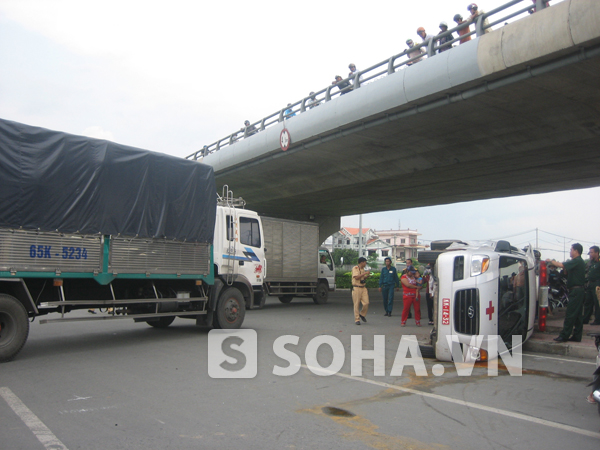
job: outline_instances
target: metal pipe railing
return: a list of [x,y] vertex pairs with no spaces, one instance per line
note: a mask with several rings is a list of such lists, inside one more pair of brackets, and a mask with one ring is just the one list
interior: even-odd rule
[[[240,139],[250,138],[255,134],[284,121],[292,118],[291,114],[301,114],[342,94],[338,84],[343,83],[349,83],[348,87],[343,88],[348,93],[380,78],[395,73],[399,68],[419,62],[422,58],[435,56],[441,48],[451,46],[458,41],[471,36],[478,37],[484,34],[485,30],[518,16],[545,9],[547,0],[535,0],[535,4],[530,0],[511,0],[505,4],[478,16],[476,22],[468,21],[435,36],[427,42],[423,42],[403,51],[352,75],[335,84],[330,85],[288,106],[269,115],[254,123],[208,145],[186,157],[195,160],[233,145]],[[498,18],[492,22],[484,25],[485,20],[502,12],[522,2],[527,2],[527,6]],[[474,24],[474,30],[468,32],[440,45],[438,39],[452,35]],[[410,58],[409,54],[421,49],[425,49],[424,53]],[[257,130],[248,135],[248,128],[253,126]],[[291,113],[286,115],[285,111],[291,108]],[[403,57],[408,57],[399,62],[398,60]],[[334,88],[338,89],[332,92]]]

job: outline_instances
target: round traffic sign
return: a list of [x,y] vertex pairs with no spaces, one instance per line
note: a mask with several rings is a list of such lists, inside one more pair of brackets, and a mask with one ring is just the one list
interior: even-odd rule
[[289,131],[285,128],[281,131],[280,136],[280,146],[283,151],[284,151],[288,150],[291,143],[291,137]]

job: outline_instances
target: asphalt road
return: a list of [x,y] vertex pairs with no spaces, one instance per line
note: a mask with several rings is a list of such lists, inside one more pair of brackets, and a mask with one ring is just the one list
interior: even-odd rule
[[[248,311],[243,329],[256,329],[258,342],[257,375],[250,379],[216,379],[208,376],[208,330],[195,327],[193,320],[177,319],[169,328],[161,330],[128,320],[47,324],[33,322],[28,343],[14,361],[0,365],[0,450],[27,449],[261,449],[524,449],[554,449],[562,447],[597,450],[600,444],[600,417],[595,406],[585,402],[595,362],[547,355],[523,355],[523,376],[511,376],[501,365],[498,376],[489,377],[485,366],[475,366],[471,377],[458,377],[453,363],[442,363],[444,375],[433,376],[433,366],[441,363],[425,359],[426,377],[416,376],[413,367],[405,367],[401,376],[391,374],[401,335],[426,334],[428,327],[417,330],[413,322],[401,329],[399,314],[384,318],[381,300],[374,291],[367,324],[355,326],[348,292],[338,292],[324,305],[316,305],[310,300],[297,299],[286,305],[271,297],[262,311]],[[305,351],[314,338],[329,339],[330,335],[341,342],[345,359],[337,375],[316,376],[307,366]],[[374,360],[363,360],[361,376],[351,376],[351,335],[362,335],[364,349],[373,348],[374,335],[385,336],[385,368],[383,376],[374,375]],[[273,343],[283,335],[298,336],[298,344],[285,347],[303,363],[294,376],[274,376],[274,367],[288,367],[288,363],[274,354]],[[317,363],[326,368],[335,357],[331,348],[323,344],[316,353]],[[231,370],[244,367],[245,360],[232,346],[224,352],[237,359]]]

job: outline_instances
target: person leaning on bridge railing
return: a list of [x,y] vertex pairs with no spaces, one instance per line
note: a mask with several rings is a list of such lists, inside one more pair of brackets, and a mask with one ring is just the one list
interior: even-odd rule
[[287,108],[284,112],[285,119],[290,119],[290,118],[295,116],[296,115],[293,111],[290,103],[287,104]]
[[430,40],[434,38],[434,36],[430,34],[428,34],[424,28],[425,27],[419,27],[417,30],[417,35],[422,38],[422,43],[425,44]]
[[409,48],[409,49],[413,49],[415,50],[407,51],[407,55],[409,59],[415,58],[418,57],[418,58],[412,61],[407,62],[407,65],[411,65],[416,63],[422,60],[424,56],[422,56],[425,52],[422,48],[414,48],[414,44],[413,40],[409,38],[406,42],[406,43]]
[[311,91],[309,95],[311,96],[307,102],[307,106],[310,110],[311,109],[320,105],[321,101],[316,99],[316,96],[314,91]]
[[336,75],[334,81],[332,81],[332,85],[337,85],[338,88],[342,95],[349,93],[352,89],[352,86],[351,86],[349,81],[343,81],[342,77],[340,75]]
[[[449,33],[449,34],[438,39],[438,44],[439,48],[438,52],[441,53],[450,49],[453,47],[452,44],[448,44],[454,39],[453,33]],[[439,26],[440,30],[441,30],[440,34],[445,33],[448,29],[448,24],[445,22],[441,22]]]
[[433,50],[433,46],[434,42],[435,42],[434,37],[432,34],[428,34],[424,28],[425,27],[420,27],[417,29],[417,33],[422,39],[422,44],[426,46],[427,49],[426,52],[429,58],[435,54]]
[[[354,88],[355,81],[354,79],[356,75],[357,71],[355,64],[351,63],[350,63],[348,67],[349,67],[350,71],[348,75],[350,82],[353,86]],[[358,84],[362,83],[362,75],[360,75],[358,79]]]
[[458,34],[461,38],[460,40],[460,44],[462,44],[471,40],[471,35],[465,37],[461,37],[470,32],[470,27],[467,22],[463,20],[463,18],[460,14],[456,14],[453,19],[456,23],[457,25],[468,24],[463,28],[458,30]]
[[[485,14],[484,10],[479,10],[477,4],[471,3],[467,8],[471,15],[467,21],[472,22],[477,26],[477,22],[479,17]],[[488,33],[492,31],[489,25],[488,17],[484,18],[482,23],[483,33]]]
[[249,120],[245,120],[244,124],[245,128],[243,129],[244,131],[244,136],[247,137],[251,136],[257,133],[258,131],[254,125],[250,125],[250,124]]

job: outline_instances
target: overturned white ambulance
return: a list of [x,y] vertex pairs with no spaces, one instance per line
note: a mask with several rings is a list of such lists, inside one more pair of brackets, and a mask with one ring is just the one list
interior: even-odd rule
[[452,241],[434,241],[431,246],[432,250],[419,253],[419,262],[431,263],[434,282],[434,302],[435,324],[431,334],[430,346],[420,346],[423,356],[432,356],[439,360],[446,361],[456,360],[458,354],[463,358],[483,361],[497,357],[499,352],[510,350],[526,341],[533,333],[539,291],[536,270],[536,259],[532,247],[527,247],[522,251],[512,246],[506,241],[478,241],[474,242]]

